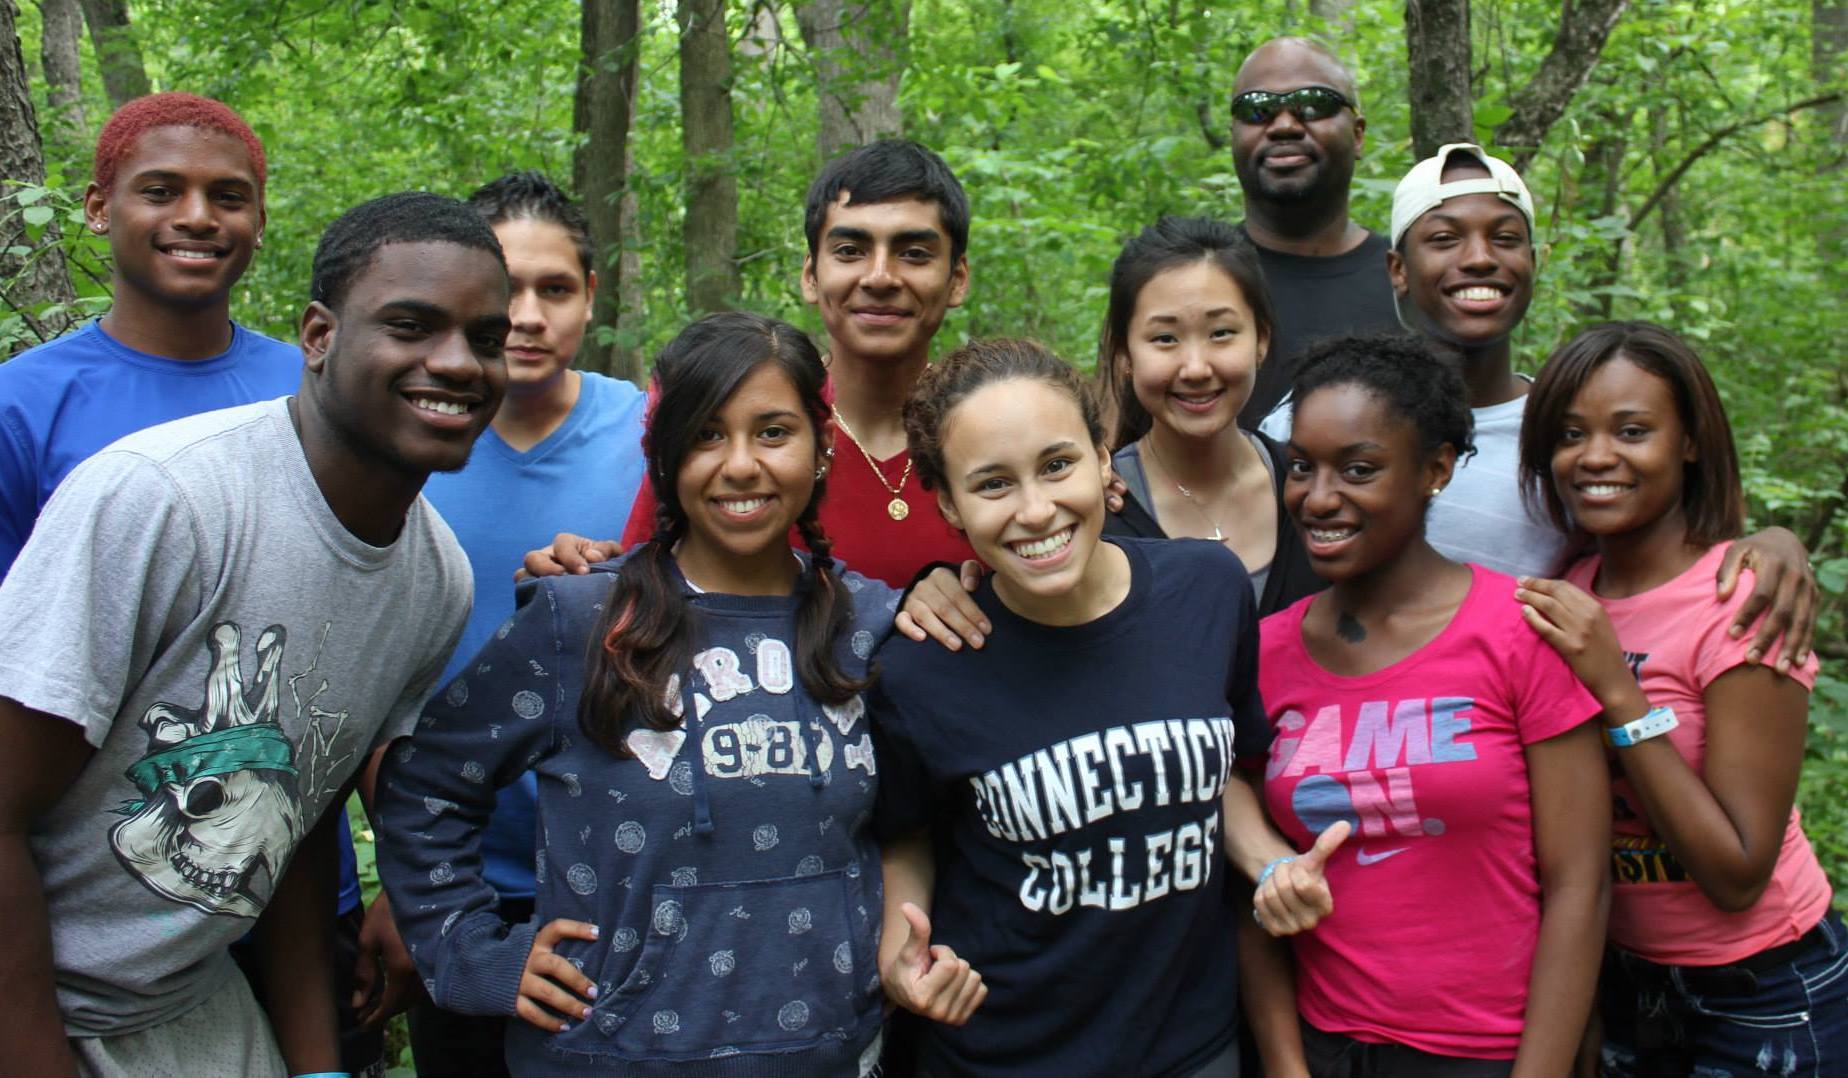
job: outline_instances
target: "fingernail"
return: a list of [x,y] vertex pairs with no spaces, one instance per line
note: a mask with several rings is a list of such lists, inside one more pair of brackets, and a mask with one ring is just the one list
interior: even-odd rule
[[984,642],[984,636],[980,632],[972,635],[970,643],[979,648]]
[[1735,624],[1729,627],[1728,634],[1731,638],[1738,638],[1742,636],[1744,632],[1743,628]]
[[598,997],[599,989],[597,985],[593,984],[588,989],[586,993],[587,997],[594,1000]]
[[1745,657],[1748,663],[1758,663],[1761,659],[1763,654],[1756,648],[1748,650]]
[[561,1022],[559,1027],[558,1032],[562,1034],[570,1030],[570,1023],[566,1022]]
[[590,927],[591,939],[598,939],[600,936],[600,931],[599,927],[595,925],[591,925]]
[[581,1017],[587,1020],[592,1017],[592,1008],[587,1006],[582,1008]]

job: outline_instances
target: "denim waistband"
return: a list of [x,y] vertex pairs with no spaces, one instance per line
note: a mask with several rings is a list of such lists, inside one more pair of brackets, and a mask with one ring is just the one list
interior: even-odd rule
[[1839,913],[1831,909],[1810,929],[1796,940],[1771,947],[1733,962],[1714,966],[1680,966],[1657,963],[1618,948],[1612,948],[1629,974],[1640,982],[1673,981],[1682,989],[1699,995],[1755,991],[1757,975],[1797,960],[1815,950],[1838,950],[1847,931]]

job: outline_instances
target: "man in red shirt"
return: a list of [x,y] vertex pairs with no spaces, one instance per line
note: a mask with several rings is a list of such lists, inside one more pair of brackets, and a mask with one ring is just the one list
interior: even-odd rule
[[[820,310],[827,335],[835,431],[835,458],[819,520],[846,566],[901,588],[931,562],[959,563],[974,556],[966,540],[941,519],[935,495],[924,490],[911,462],[902,423],[902,406],[929,360],[931,342],[949,309],[963,304],[970,280],[966,253],[970,215],[964,188],[937,154],[911,141],[883,140],[851,150],[827,164],[808,189],[805,221],[808,249],[799,281],[805,299]],[[589,562],[614,555],[614,544],[562,535],[550,550],[530,553],[526,568],[535,575],[582,570]],[[651,486],[643,485],[622,536],[623,548],[646,540],[654,534],[656,503]]]

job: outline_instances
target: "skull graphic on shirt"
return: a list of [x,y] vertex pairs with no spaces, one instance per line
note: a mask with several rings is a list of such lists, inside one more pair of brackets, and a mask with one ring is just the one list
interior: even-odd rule
[[305,829],[293,745],[280,725],[280,674],[286,631],[280,624],[265,628],[254,643],[259,667],[251,685],[244,685],[241,655],[242,630],[232,621],[216,624],[208,635],[211,658],[202,709],[157,701],[138,720],[149,741],[149,752],[125,772],[144,796],[116,810],[127,817],[111,829],[111,845],[125,867],[155,893],[207,913],[255,918],[262,912]]

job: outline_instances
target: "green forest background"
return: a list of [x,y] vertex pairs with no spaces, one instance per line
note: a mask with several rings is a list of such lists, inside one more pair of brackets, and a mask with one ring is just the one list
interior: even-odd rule
[[[971,300],[946,321],[943,344],[992,333],[1036,335],[1084,366],[1092,361],[1109,264],[1123,239],[1164,212],[1241,215],[1227,139],[1229,87],[1244,53],[1279,32],[1320,35],[1354,68],[1369,128],[1353,191],[1355,217],[1383,229],[1395,180],[1414,162],[1414,122],[1429,128],[1442,110],[1521,166],[1538,203],[1542,277],[1516,353],[1528,371],[1584,323],[1614,316],[1658,319],[1696,342],[1724,391],[1742,455],[1753,526],[1784,524],[1808,543],[1825,600],[1816,646],[1824,658],[1802,795],[1809,832],[1837,885],[1848,882],[1848,647],[1843,631],[1848,556],[1848,366],[1842,359],[1848,123],[1841,58],[1848,36],[1845,0],[1421,0],[1410,5],[1385,0],[1257,0],[1236,4],[1171,0],[414,0],[0,0],[17,24],[12,67],[23,75],[42,140],[42,174],[12,166],[0,235],[0,347],[9,353],[107,305],[107,248],[81,230],[76,208],[96,130],[116,100],[139,89],[184,89],[224,99],[243,113],[267,143],[269,238],[237,297],[236,317],[275,336],[292,337],[316,236],[342,209],[384,192],[415,187],[459,196],[511,168],[539,167],[589,196],[606,249],[609,300],[585,363],[630,375],[695,313],[723,305],[764,311],[820,332],[798,292],[804,187],[826,153],[870,133],[899,131],[940,151],[967,185],[973,204]],[[73,291],[36,298],[29,277],[63,259]],[[1414,69],[1407,57],[1435,52],[1450,68]],[[1530,123],[1547,93],[1560,108],[1549,123]],[[68,45],[73,10],[90,29]]]

